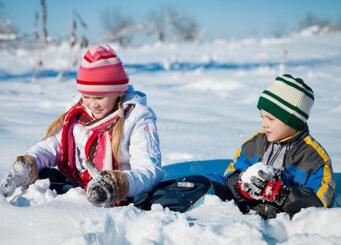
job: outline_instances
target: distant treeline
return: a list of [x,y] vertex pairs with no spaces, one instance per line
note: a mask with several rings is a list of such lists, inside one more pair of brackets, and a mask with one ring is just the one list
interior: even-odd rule
[[[175,6],[164,6],[156,10],[149,12],[144,18],[137,20],[132,17],[125,14],[118,8],[107,9],[99,14],[102,21],[103,35],[92,41],[98,42],[101,41],[114,42],[124,47],[129,46],[138,42],[191,42],[203,39],[203,30],[196,20],[192,17],[180,11]],[[58,43],[68,41],[71,47],[85,47],[89,45],[89,33],[87,21],[74,9],[70,25],[64,28],[70,30],[69,35],[55,37],[51,36],[47,27],[47,23],[49,19],[48,12],[48,6],[45,0],[38,0],[41,6],[40,11],[31,14],[34,21],[33,31],[29,33],[20,33],[9,17],[5,13],[6,6],[0,1],[0,48],[9,45],[29,46],[33,48],[40,48],[52,43]],[[314,15],[309,14],[298,23],[296,31],[301,31],[307,28],[314,26],[315,33],[325,31],[329,32],[336,31],[341,31],[341,20],[335,21],[318,17]],[[285,35],[287,27],[285,23],[280,23],[271,30],[271,36],[280,37]]]

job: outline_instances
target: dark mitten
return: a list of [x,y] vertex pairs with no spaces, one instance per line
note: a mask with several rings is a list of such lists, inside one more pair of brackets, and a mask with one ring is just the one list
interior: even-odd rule
[[227,177],[226,185],[228,190],[239,209],[244,214],[249,212],[250,210],[249,205],[248,207],[249,201],[245,199],[245,198],[240,192],[238,186],[238,182],[240,178],[240,173],[241,172],[237,171]]
[[26,155],[24,156],[18,156],[16,161],[14,163],[12,168],[5,176],[0,183],[0,192],[6,197],[12,195],[17,187],[22,187],[26,188],[35,181],[38,177],[38,171],[37,166],[35,160],[32,156]]
[[258,203],[252,206],[251,207],[252,210],[257,211],[255,212],[264,218],[267,219],[271,218],[275,218],[277,215],[277,213],[281,212],[280,208],[276,205],[271,203],[266,203],[258,202]]
[[96,177],[89,182],[87,189],[87,199],[95,205],[102,206],[111,206],[114,201],[119,200],[126,198],[129,190],[129,184],[128,179],[125,173],[121,171],[106,170],[102,172]]
[[254,164],[241,173],[240,178],[238,182],[238,187],[239,191],[244,197],[245,198],[249,200],[263,200],[262,194],[263,190],[266,185],[268,181],[272,179],[274,175],[274,171],[272,167],[266,165],[261,162],[259,162]]
[[281,179],[278,178],[280,177],[275,177],[267,182],[264,187],[262,192],[262,196],[263,200],[269,202],[277,204],[278,206],[282,206],[285,201],[287,197],[288,190],[287,189],[284,185]]

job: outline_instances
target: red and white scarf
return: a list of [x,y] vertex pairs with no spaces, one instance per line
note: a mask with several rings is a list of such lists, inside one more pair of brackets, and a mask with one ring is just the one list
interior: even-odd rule
[[[89,159],[98,170],[111,169],[119,169],[118,163],[112,154],[111,145],[112,129],[113,125],[117,122],[120,116],[120,111],[118,110],[99,120],[94,118],[88,114],[85,108],[81,105],[77,104],[71,108],[66,114],[62,128],[60,150],[60,158],[58,162],[58,167],[61,172],[77,184],[85,189],[91,178],[86,169],[79,171],[76,166],[75,161],[75,140],[73,134],[74,126],[78,123],[84,125],[90,132],[89,137],[85,145],[85,154],[88,161]],[[107,165],[110,161],[111,166]]]

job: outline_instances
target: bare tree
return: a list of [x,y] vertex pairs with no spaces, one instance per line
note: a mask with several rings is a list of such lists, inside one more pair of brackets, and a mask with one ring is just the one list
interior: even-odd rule
[[89,39],[84,35],[82,35],[81,38],[80,46],[81,48],[85,48],[89,46]]
[[17,33],[18,33],[17,29],[13,23],[12,23],[11,19],[6,16],[3,11],[4,7],[4,5],[0,0],[0,42],[9,42],[17,39]]
[[200,33],[200,29],[198,25],[195,20],[183,14],[177,9],[171,6],[161,7],[158,12],[152,12],[149,14],[147,26],[146,30],[148,34],[155,35],[159,41],[163,42],[169,40],[192,41],[198,38]]
[[163,42],[167,41],[173,38],[172,30],[173,26],[177,21],[180,17],[180,13],[179,12],[176,8],[169,6],[163,6],[157,11],[152,11],[148,16],[145,30],[147,34],[151,35],[155,35],[158,41]]
[[73,13],[73,14],[80,24],[81,24],[82,28],[86,30],[88,27],[84,20],[78,12],[74,10]]
[[164,21],[164,17],[161,13],[151,12],[148,18],[148,23],[146,26],[146,33],[150,35],[156,35],[158,41],[164,42],[166,39],[166,25]]
[[89,45],[89,41],[85,33],[87,32],[87,29],[88,27],[86,23],[79,13],[77,11],[73,11],[73,15],[78,21],[78,22],[82,28],[83,34],[81,35],[80,42],[80,47],[83,48],[88,47]]
[[78,40],[76,33],[77,29],[77,23],[74,17],[72,20],[72,22],[70,34],[70,45],[72,49],[76,44]]
[[147,34],[155,35],[159,41],[164,42],[170,39],[171,35],[171,29],[174,24],[176,20],[180,18],[180,14],[178,10],[176,8],[169,6],[164,7],[163,5],[157,12],[153,11],[149,14],[148,19],[148,23],[147,21],[146,28]]
[[104,27],[106,34],[106,38],[110,41],[116,42],[125,47],[131,44],[134,35],[135,29],[136,31],[135,22],[131,18],[123,16],[116,10],[106,10],[102,16],[102,19]]
[[287,45],[286,41],[282,46],[282,57],[281,61],[279,65],[279,74],[284,74],[287,66],[289,50],[287,46]]
[[44,41],[46,45],[47,43],[48,45],[49,39],[47,28],[47,13],[46,0],[41,0],[42,14],[42,25],[44,37]]
[[[70,45],[72,49],[75,45],[76,45],[79,40],[77,36],[77,22],[75,18],[73,18],[71,29],[70,36]],[[85,34],[82,34],[79,44],[80,48],[85,48],[89,46],[89,41]]]
[[285,22],[279,21],[277,21],[272,23],[270,33],[271,33],[273,37],[278,38],[280,38],[284,36],[287,31],[287,24]]
[[0,34],[1,34],[3,38],[11,40],[16,38],[17,29],[16,28],[10,19],[6,18],[4,18],[0,20]]
[[36,42],[38,42],[40,36],[39,33],[38,24],[39,26],[39,14],[36,10],[35,14],[35,18],[33,31],[33,35]]
[[307,14],[304,19],[299,23],[299,26],[300,30],[304,29],[311,26],[317,26],[321,28],[332,25],[331,24],[330,21],[326,19],[322,19],[314,15],[310,14]]
[[317,31],[317,32],[324,31],[341,31],[341,21],[332,21],[328,19],[323,19],[317,16],[310,14],[308,14],[299,24],[299,30],[303,30],[304,29],[312,26],[316,26],[318,28]]
[[198,39],[200,32],[199,26],[194,20],[187,17],[182,17],[177,21],[173,23],[174,30],[177,38],[181,41],[193,41],[197,39]]

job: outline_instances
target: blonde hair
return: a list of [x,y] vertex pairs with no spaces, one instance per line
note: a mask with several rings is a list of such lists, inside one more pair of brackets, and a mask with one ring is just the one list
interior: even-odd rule
[[[120,116],[114,125],[113,124],[112,132],[111,147],[113,155],[115,159],[118,164],[120,163],[120,142],[123,134],[124,124],[124,116]],[[63,125],[67,111],[59,116],[51,123],[46,132],[43,138],[43,140],[45,140],[60,131]],[[124,114],[122,97],[119,97],[116,102],[115,107],[114,105],[114,110],[122,110],[123,115]],[[82,104],[82,99],[81,99],[77,102],[78,106]]]
[[112,134],[111,146],[114,157],[117,163],[120,164],[120,142],[123,134],[124,126],[124,115],[123,102],[122,97],[119,97],[116,103],[118,111],[119,110],[121,110],[121,114],[115,124],[113,125]]
[[[55,134],[59,131],[60,131],[64,122],[64,121],[67,111],[59,116],[51,123],[43,137],[43,140],[45,140]],[[82,103],[82,98],[75,104],[77,105],[81,105]]]
[[51,123],[43,137],[43,140],[45,140],[58,132],[62,127],[66,114],[67,113],[63,113],[63,114],[59,116]]

